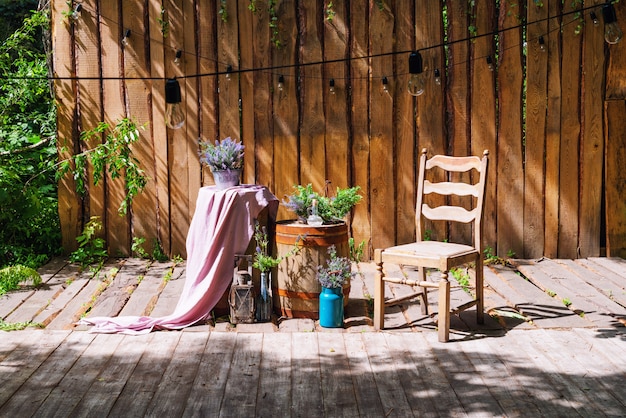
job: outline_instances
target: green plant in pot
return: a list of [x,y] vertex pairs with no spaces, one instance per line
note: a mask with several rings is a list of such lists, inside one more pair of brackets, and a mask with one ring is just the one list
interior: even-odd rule
[[326,262],[326,266],[321,265],[317,267],[317,279],[322,287],[319,299],[319,322],[322,327],[329,327],[334,328],[343,326],[343,286],[345,282],[349,281],[352,275],[350,260],[346,257],[342,257],[338,256],[335,246],[331,245],[328,249],[329,257]]
[[205,141],[200,141],[200,162],[208,166],[213,174],[216,185],[220,190],[239,185],[241,171],[243,167],[244,145],[239,141],[227,137],[221,141],[216,140],[215,144]]
[[297,216],[299,221],[306,222],[307,218],[312,214],[312,210],[315,206],[317,214],[321,217],[324,224],[330,224],[342,222],[344,218],[361,199],[363,197],[359,194],[360,186],[342,189],[337,187],[335,196],[331,197],[323,196],[313,190],[312,185],[309,184],[305,186],[299,185],[294,186],[294,193],[288,196],[288,201],[282,201],[286,208],[294,212]]

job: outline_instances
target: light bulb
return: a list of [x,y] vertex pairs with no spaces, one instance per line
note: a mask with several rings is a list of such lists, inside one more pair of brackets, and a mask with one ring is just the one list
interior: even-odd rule
[[441,74],[439,69],[435,69],[434,74],[435,80],[435,84],[437,85],[441,85]]
[[181,97],[180,85],[176,79],[167,79],[165,86],[166,109],[165,118],[166,126],[172,129],[178,129],[182,127],[186,118],[180,105]]
[[231,79],[231,73],[233,72],[233,68],[232,65],[228,65],[227,67],[226,74],[225,76],[226,80],[230,81]]
[[611,44],[615,44],[619,42],[623,36],[623,32],[617,23],[617,19],[615,10],[612,4],[608,3],[603,6],[602,11],[603,16],[604,20],[605,32],[605,39],[607,43]]
[[81,3],[77,3],[74,8],[73,12],[71,14],[71,18],[76,21],[77,20],[79,19],[82,11],[82,5]]
[[494,71],[495,68],[491,56],[487,56],[486,60],[487,62],[488,69],[491,71]]
[[424,87],[425,85],[423,77],[423,65],[422,58],[419,51],[412,52],[409,57],[409,70],[410,76],[408,84],[408,93],[414,96],[418,96],[424,93]]
[[277,87],[279,91],[283,91],[284,89],[284,77],[283,75],[279,75]]
[[125,47],[129,46],[129,39],[132,33],[130,29],[126,29],[124,33],[124,35],[121,42]]
[[547,49],[545,42],[545,40],[543,36],[540,36],[538,39],[539,47],[542,52],[545,52]]

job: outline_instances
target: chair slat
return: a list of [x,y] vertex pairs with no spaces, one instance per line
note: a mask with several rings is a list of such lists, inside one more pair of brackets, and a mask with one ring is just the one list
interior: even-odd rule
[[477,198],[480,192],[479,185],[473,185],[465,183],[441,182],[433,183],[425,179],[424,184],[424,194],[429,194],[434,193],[442,195],[473,196]]
[[469,157],[453,157],[442,155],[436,155],[426,161],[426,170],[428,170],[437,167],[447,171],[458,172],[465,172],[474,169],[480,171],[481,165],[481,159],[473,156]]
[[464,223],[472,222],[475,218],[477,213],[476,209],[469,211],[465,208],[454,206],[440,206],[432,208],[425,203],[422,207],[422,215],[431,220],[437,220],[454,221]]

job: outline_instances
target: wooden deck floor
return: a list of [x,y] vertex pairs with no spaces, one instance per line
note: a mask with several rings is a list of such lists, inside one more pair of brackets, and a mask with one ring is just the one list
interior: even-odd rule
[[[408,302],[387,312],[385,332],[373,332],[370,315],[374,265],[361,262],[353,282],[344,329],[320,329],[312,320],[275,318],[274,323],[230,325],[224,317],[180,332],[157,332],[143,336],[91,334],[72,325],[82,315],[164,315],[172,311],[184,280],[184,266],[133,259],[111,261],[96,279],[57,259],[42,269],[45,285],[37,290],[27,289],[0,298],[0,317],[7,322],[33,321],[45,324],[47,328],[0,333],[0,417],[53,416],[229,416],[236,417],[393,416],[624,416],[626,412],[626,327],[626,261],[618,259],[515,261],[516,267],[486,266],[486,303],[489,314],[485,325],[477,326],[472,309],[452,318],[451,343],[437,343],[436,317],[421,317],[418,302]],[[469,296],[460,288],[453,291],[454,304],[462,304]],[[402,295],[402,287],[388,287],[387,294]]]

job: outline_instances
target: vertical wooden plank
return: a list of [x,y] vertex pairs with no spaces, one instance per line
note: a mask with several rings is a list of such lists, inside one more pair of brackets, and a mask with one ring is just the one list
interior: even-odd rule
[[[352,184],[360,186],[362,191],[362,201],[354,208],[352,220],[352,236],[357,244],[363,241],[367,241],[371,244],[369,179],[369,152],[370,148],[369,137],[369,80],[370,71],[369,60],[362,57],[368,56],[369,44],[369,13],[368,0],[351,0],[349,5],[350,23],[350,54],[353,58],[350,62],[350,79],[351,99],[349,113],[349,117],[351,121],[351,163]],[[369,259],[372,245],[366,245],[365,259]],[[396,79],[390,79],[391,83],[396,83]]]
[[[127,116],[125,104],[126,85],[123,78],[123,47],[121,43],[124,29],[121,14],[120,4],[116,1],[101,3],[101,38],[103,88],[105,94],[103,99],[104,121],[113,127],[123,118]],[[125,196],[125,189],[122,178],[118,178],[114,182],[108,174],[106,180],[107,214],[106,221],[104,225],[107,235],[108,254],[119,254],[125,256],[130,255],[130,223],[129,214],[121,215],[117,212]],[[142,42],[140,32],[134,32],[136,41]]]
[[[198,20],[200,29],[198,32],[198,70],[200,74],[213,74],[217,72],[217,62],[214,57],[215,51],[217,47],[217,12],[211,1],[200,1],[198,4]],[[199,111],[200,115],[199,124],[199,136],[200,140],[214,142],[218,138],[218,111],[217,76],[205,76],[199,78]],[[209,167],[205,166],[202,169],[202,186],[207,186],[212,179]],[[245,158],[249,159],[249,152]]]
[[[80,41],[76,43],[76,72],[78,79],[79,112],[80,116],[78,131],[85,131],[95,128],[102,119],[102,93],[100,75],[101,63],[100,58],[101,54],[98,24],[98,6],[96,0],[87,0],[82,2],[83,10],[78,20],[67,19],[66,21],[74,25],[76,36]],[[88,171],[88,177],[86,186],[88,191],[88,199],[86,199],[88,217],[97,216],[106,223],[105,196],[104,178],[96,187],[93,181],[94,175],[93,168],[90,164]],[[82,151],[90,150],[102,143],[102,137],[96,137],[85,143],[81,143]]]
[[[77,148],[78,134],[74,121],[75,121],[76,104],[73,84],[70,78],[75,74],[73,59],[72,33],[71,26],[62,14],[68,8],[64,0],[56,0],[51,2],[51,18],[52,24],[51,31],[52,45],[55,52],[53,56],[53,68],[54,74],[57,78],[54,83],[55,97],[57,101],[57,139],[58,157],[60,161],[70,159]],[[79,235],[82,227],[82,203],[75,190],[75,183],[72,176],[69,172],[58,181],[58,211],[60,220],[62,237],[61,244],[66,253],[77,249],[75,237]]]
[[[238,15],[236,2],[215,2],[216,11],[225,6],[226,14],[220,15],[228,17],[224,20],[218,16],[217,27],[218,33],[217,37],[218,43],[217,47],[218,67],[218,72],[223,73],[218,76],[219,90],[219,122],[218,127],[220,140],[230,136],[231,138],[241,140],[239,112],[239,73],[240,65],[238,55],[239,44],[238,37]],[[227,74],[229,66],[232,68],[233,74]]]
[[[622,99],[626,98],[626,44],[623,39],[619,43],[608,46],[608,53],[606,75],[606,87],[605,99]],[[623,31],[625,28],[624,23],[626,20],[626,3],[622,2],[612,2],[616,12],[617,20]],[[596,29],[602,33],[602,17],[598,10],[596,12],[600,19],[600,26]]]
[[[274,163],[273,170],[274,186],[272,190],[279,199],[292,193],[294,185],[299,184],[298,133],[298,123],[299,115],[297,99],[298,90],[297,86],[298,80],[296,68],[286,68],[283,70],[279,69],[272,74],[271,84],[273,109],[273,159]],[[280,49],[272,48],[272,62],[274,66],[289,66],[297,61],[297,46],[296,41],[298,32],[294,2],[286,0],[277,1],[276,8],[280,24],[280,32],[284,40],[284,44]],[[293,218],[294,214],[280,205],[278,218],[284,219]],[[282,75],[284,79],[284,86],[282,91],[278,89],[278,78]]]
[[[349,185],[348,164],[348,128],[346,115],[348,94],[346,79],[347,79],[347,62],[331,62],[324,65],[324,72],[327,80],[334,79],[334,93],[330,93],[330,89],[323,89],[325,102],[325,120],[326,124],[325,141],[326,178],[331,182],[331,190],[333,194],[337,187],[345,188]],[[323,51],[323,61],[331,61],[345,59],[347,50],[347,22],[346,5],[344,0],[332,1],[332,10],[335,14],[332,19],[324,18]],[[326,9],[330,6],[326,4]]]
[[[550,36],[558,36],[558,33],[548,33],[548,8],[544,5],[540,7],[530,3],[527,12],[527,22],[540,22],[529,25],[527,29],[527,56],[526,65],[527,85],[526,100],[526,138],[524,150],[525,165],[524,178],[524,221],[523,244],[524,252],[517,255],[521,257],[538,258],[543,254],[544,226],[544,185],[545,173],[544,168],[547,96],[547,72],[548,54],[558,54],[558,50],[547,50]],[[540,45],[540,38],[544,43]]]
[[[180,129],[168,129],[168,157],[170,193],[171,247],[171,254],[186,257],[186,237],[190,222],[189,208],[191,204],[189,193],[188,149],[190,143],[196,138],[187,138],[186,127],[184,126]],[[169,27],[168,35],[165,40],[164,51],[164,63],[166,78],[178,78],[181,90],[181,101],[180,105],[185,112],[189,110],[187,102],[189,92],[187,83],[180,77],[186,74],[187,55],[184,62],[179,65],[174,64],[175,50],[184,49],[185,18],[183,14],[184,0],[167,0],[163,3],[168,17]],[[186,115],[186,125],[189,117],[194,115]]]
[[[587,13],[585,13],[585,27],[583,45],[583,57],[582,61],[583,69],[582,117],[583,127],[581,145],[581,183],[579,222],[579,236],[580,257],[600,256],[601,221],[603,180],[602,175],[602,169],[604,156],[603,135],[603,109],[604,51],[604,45],[603,32],[594,26]],[[592,4],[602,4],[602,0],[593,0]]]
[[[388,75],[388,79],[393,83],[389,86],[390,93],[385,93],[381,85],[377,85],[381,80],[373,80],[374,94],[381,91],[383,96],[393,94],[394,112],[394,125],[397,155],[396,159],[395,170],[397,192],[396,222],[398,226],[397,231],[396,243],[401,244],[415,241],[416,158],[415,117],[414,119],[415,102],[403,83],[398,83],[398,78]],[[394,51],[405,51],[413,49],[415,42],[415,21],[414,8],[412,2],[395,2],[395,13],[396,17]],[[408,54],[396,54],[394,58],[394,68],[407,68],[408,62]],[[433,78],[428,78],[427,93],[432,95],[434,88]],[[432,75],[432,68],[428,67],[427,71]]]
[[[545,186],[545,206],[544,255],[555,259],[558,253],[559,201],[560,162],[561,108],[561,54],[560,19],[550,19],[548,26],[551,35],[546,38],[548,50],[553,52],[548,54],[548,78],[547,85],[548,91],[546,137]],[[550,16],[558,16],[561,12],[561,0],[549,0],[546,4]]]
[[[416,49],[426,48],[422,53],[427,79],[426,92],[416,99],[416,129],[418,138],[415,158],[418,159],[423,148],[428,149],[430,156],[435,155],[445,154],[447,149],[445,105],[444,104],[446,85],[445,51],[443,47],[430,49],[434,45],[442,45],[444,40],[442,14],[442,2],[435,0],[415,2],[415,20],[419,19],[420,23],[415,25],[415,37]],[[447,235],[446,227],[442,222],[425,222],[425,231],[429,231],[433,239],[445,239]],[[408,77],[401,77],[397,88],[406,95]],[[402,66],[397,68],[401,74],[408,74],[408,56],[404,56],[405,63],[399,62]],[[442,81],[440,85],[436,85],[434,75],[435,69],[439,69]],[[445,203],[442,197],[431,203],[436,206]],[[432,179],[438,181],[443,179]]]
[[626,198],[626,174],[624,170],[624,161],[626,161],[626,124],[626,102],[622,100],[609,100],[605,102],[606,134],[606,172],[605,176],[606,194],[606,208],[607,242],[606,255],[610,257],[619,257],[626,258]]
[[[151,82],[146,79],[149,74],[149,55],[146,47],[149,43],[149,32],[146,26],[145,18],[148,14],[143,0],[134,0],[122,2],[122,11],[125,28],[132,28],[131,41],[124,51],[124,76],[128,78],[126,82],[127,86],[126,103],[130,118],[139,126],[148,126],[151,119]],[[152,245],[157,236],[156,231],[157,220],[156,207],[156,193],[154,165],[154,150],[150,130],[139,129],[139,139],[132,148],[133,153],[148,180],[143,190],[133,199],[131,211],[131,225],[133,237],[146,239],[144,250],[149,253]]]
[[[394,149],[393,110],[392,97],[379,95],[372,85],[370,91],[370,131],[371,135],[370,146],[370,181],[372,240],[373,248],[384,248],[395,244],[397,227],[395,223],[396,198],[395,193],[394,161],[397,157]],[[371,7],[370,12],[370,36],[371,54],[375,55],[388,52],[390,41],[393,37],[394,23],[394,14],[387,1],[380,3],[382,7]],[[383,74],[393,74],[393,58],[389,56],[382,56],[371,59],[372,79],[379,79]]]
[[[255,139],[254,143],[255,167],[256,171],[255,176],[256,182],[267,186],[270,190],[274,190],[273,140],[272,107],[270,89],[272,85],[272,74],[264,71],[256,71],[252,74],[254,85],[253,103],[254,109],[254,131]],[[257,2],[258,11],[253,22],[253,68],[269,67],[271,65],[272,49],[278,47],[270,42],[271,37],[269,25],[270,19],[268,8],[268,2]]]
[[307,1],[301,0],[298,4],[298,16],[300,24],[299,64],[302,64],[300,75],[300,107],[303,111],[300,122],[300,180],[302,185],[312,184],[314,190],[322,193],[325,180],[325,161],[324,126],[323,89],[328,89],[329,80],[323,77],[321,65],[307,65],[308,63],[319,62],[323,59],[322,52],[322,46],[317,24],[321,21],[323,12],[317,1]]
[[[186,121],[184,127],[188,144],[187,152],[188,188],[189,201],[188,214],[189,221],[193,216],[202,178],[199,157],[199,149],[198,140],[200,133],[199,126],[200,116],[199,93],[199,78],[194,76],[199,73],[197,36],[200,31],[198,26],[199,20],[197,6],[198,0],[194,1],[184,1],[183,5],[184,27],[184,36],[183,49],[186,53],[185,72],[189,77],[185,79],[186,91]],[[239,139],[239,129],[235,136]],[[232,13],[236,16],[236,10]],[[237,117],[237,128],[239,126]]]
[[[470,132],[469,99],[470,76],[468,77],[470,67],[469,42],[464,41],[458,42],[468,37],[468,28],[469,24],[468,11],[469,3],[464,0],[451,0],[448,4],[448,72],[446,96],[446,107],[448,114],[448,153],[455,156],[466,156],[470,154],[469,136]],[[453,242],[470,244],[472,240],[471,224],[466,225],[455,223],[449,227],[449,239]],[[451,204],[462,205],[470,209],[470,198],[451,197]],[[469,173],[451,175],[454,181],[468,181]]]
[[[497,225],[498,236],[497,253],[503,256],[512,251],[516,254],[523,254],[523,184],[522,147],[522,116],[521,111],[522,95],[522,38],[520,29],[500,31],[500,44],[498,73],[499,87],[499,132],[497,156],[497,178],[498,202]],[[518,26],[517,17],[520,12],[520,5],[508,2],[500,8],[499,28],[508,28]]]
[[[241,139],[245,147],[244,160],[244,169],[242,181],[248,184],[256,184],[255,138],[254,119],[254,107],[253,103],[254,97],[254,74],[250,71],[239,73],[241,105]],[[254,36],[253,23],[258,13],[248,10],[249,3],[245,2],[237,2],[238,7],[239,49],[239,55],[240,65],[242,69],[250,69],[254,67],[254,57],[253,52]],[[206,58],[211,56],[211,50],[206,50]],[[207,24],[201,23],[202,33]],[[217,130],[217,125],[215,120],[215,128]]]
[[[168,173],[168,146],[167,129],[165,123],[165,102],[164,81],[152,80],[150,84],[151,92],[151,120],[150,125],[147,129],[151,138],[154,151],[153,162],[154,166],[155,200],[153,204],[156,205],[156,232],[158,243],[167,255],[173,255],[171,251],[170,196]],[[150,22],[149,29],[150,77],[165,78],[165,57],[164,47],[165,35],[170,33],[166,22],[169,22],[169,17],[160,0],[149,0],[148,9]],[[158,24],[161,20],[164,24]]]
[[[580,88],[581,78],[580,66],[581,62],[581,36],[577,33],[578,17],[571,14],[564,17],[562,36],[562,72],[561,133],[559,222],[559,234],[558,257],[563,258],[577,258],[578,252],[579,187],[579,147],[581,131],[580,106],[581,92]],[[565,2],[563,12],[567,13],[579,8],[579,6],[570,2]]]
[[471,100],[470,109],[471,141],[471,151],[473,155],[481,155],[484,150],[490,151],[488,172],[484,206],[484,221],[482,225],[483,245],[495,249],[497,240],[496,229],[496,220],[497,206],[496,191],[498,173],[497,168],[496,98],[495,73],[490,70],[486,64],[486,60],[488,56],[494,57],[494,41],[493,36],[485,36],[493,31],[496,26],[497,19],[494,1],[489,0],[477,0],[474,15],[477,38],[472,42],[471,51]]

